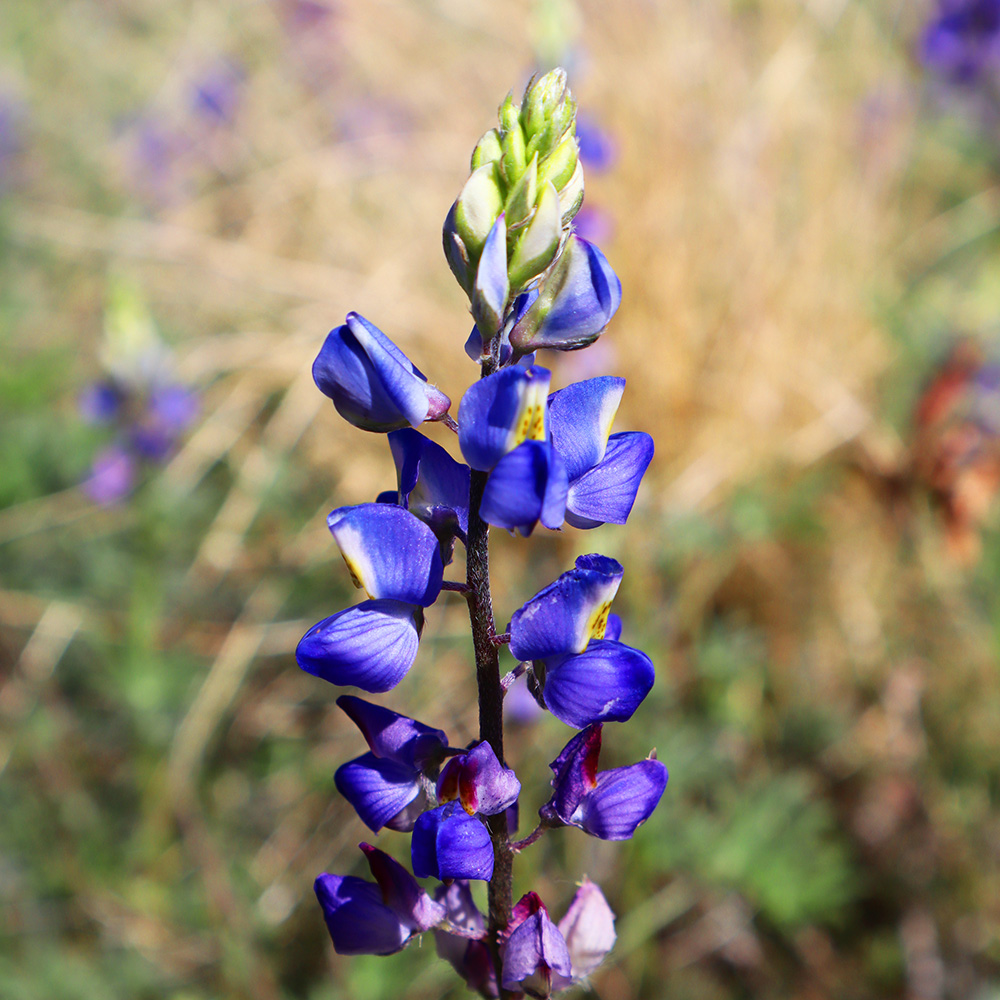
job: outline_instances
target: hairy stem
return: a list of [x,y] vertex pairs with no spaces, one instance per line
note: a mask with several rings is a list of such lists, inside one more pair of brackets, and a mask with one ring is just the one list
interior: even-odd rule
[[[500,679],[498,651],[490,590],[488,541],[489,527],[482,519],[479,513],[488,473],[473,470],[471,476],[467,555],[467,592],[477,673],[480,739],[489,742],[499,760],[503,763],[503,691]],[[498,987],[501,981],[501,965],[499,951],[500,936],[509,923],[512,907],[512,858],[505,812],[487,818],[494,851],[494,872],[488,886],[488,942],[496,968]],[[482,365],[482,377],[496,371],[496,362],[492,358]],[[501,989],[501,998],[510,994]]]

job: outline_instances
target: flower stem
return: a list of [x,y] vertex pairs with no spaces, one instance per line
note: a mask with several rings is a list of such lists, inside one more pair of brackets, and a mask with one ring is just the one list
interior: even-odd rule
[[[493,639],[496,635],[490,590],[488,541],[489,527],[481,518],[479,513],[488,473],[473,470],[471,475],[467,554],[468,600],[477,674],[480,739],[489,742],[499,760],[503,763],[503,691],[500,680],[498,648]],[[500,937],[510,921],[512,906],[512,856],[505,812],[487,818],[494,851],[494,872],[488,886],[488,943],[496,969],[498,988],[501,981]],[[482,365],[482,377],[496,371],[496,362],[491,358]],[[511,995],[500,988],[501,998]]]

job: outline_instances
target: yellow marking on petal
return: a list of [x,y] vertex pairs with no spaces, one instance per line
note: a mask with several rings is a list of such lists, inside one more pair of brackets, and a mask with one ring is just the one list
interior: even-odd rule
[[603,639],[606,633],[611,603],[612,602],[608,601],[599,606],[591,616],[587,627],[586,634],[589,642],[590,639]]
[[459,799],[463,808],[469,816],[474,815],[476,811],[478,801],[474,787],[468,785],[460,788]]
[[374,599],[363,582],[360,568],[353,562],[342,552],[342,557],[346,565],[353,583],[356,588],[365,590],[366,595],[370,599]]

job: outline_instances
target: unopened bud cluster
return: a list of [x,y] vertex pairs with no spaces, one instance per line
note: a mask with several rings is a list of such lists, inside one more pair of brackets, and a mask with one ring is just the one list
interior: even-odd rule
[[[489,592],[487,536],[490,524],[528,537],[537,527],[586,529],[627,520],[654,449],[644,432],[611,432],[625,379],[602,375],[552,391],[550,371],[534,362],[536,349],[581,349],[598,337],[619,306],[621,285],[600,250],[573,233],[573,219],[583,199],[583,178],[575,132],[575,104],[559,69],[530,83],[519,106],[510,97],[500,106],[499,121],[476,145],[470,177],[444,223],[448,262],[468,295],[475,324],[465,348],[482,369],[451,417],[451,402],[373,323],[354,313],[329,334],[312,368],[316,384],[354,427],[387,435],[398,482],[371,503],[333,510],[327,523],[363,601],[315,624],[298,644],[300,667],[332,683],[378,694],[392,690],[415,664],[426,616],[445,591],[459,592],[468,600],[479,696],[480,739],[465,747],[451,747],[446,732],[356,696],[341,696],[337,704],[359,728],[369,750],[338,768],[335,786],[374,834],[386,828],[410,835],[410,871],[380,849],[361,844],[374,880],[323,873],[315,886],[335,948],[341,954],[391,954],[423,931],[433,930],[439,952],[482,997],[543,997],[581,981],[595,969],[615,942],[614,916],[599,887],[585,878],[557,925],[535,891],[512,902],[511,860],[549,830],[570,826],[603,840],[629,839],[658,805],[668,774],[655,755],[624,767],[598,770],[605,723],[629,721],[654,684],[654,667],[647,654],[621,641],[622,621],[609,610],[624,573],[616,559],[588,554],[512,612],[507,632],[497,635]],[[504,758],[502,696],[523,673],[538,704],[576,732],[550,762],[552,791],[532,834],[515,842],[521,782]],[[455,431],[463,462],[415,428],[436,420]],[[466,581],[446,580],[458,542],[466,548]],[[488,913],[480,912],[470,888],[477,879],[488,883]],[[501,679],[498,650],[507,645],[516,665]],[[439,888],[429,895],[414,877],[440,879]]]

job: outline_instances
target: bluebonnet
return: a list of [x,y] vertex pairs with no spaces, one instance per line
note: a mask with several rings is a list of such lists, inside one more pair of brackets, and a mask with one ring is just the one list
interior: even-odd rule
[[[483,135],[473,153],[470,176],[447,216],[443,233],[446,257],[468,299],[475,326],[464,346],[481,371],[451,417],[450,402],[383,332],[354,312],[326,338],[312,369],[316,383],[350,424],[387,436],[397,484],[369,503],[335,509],[327,521],[353,581],[367,599],[320,621],[303,636],[295,653],[303,669],[332,683],[379,694],[395,687],[415,663],[426,611],[450,590],[468,601],[479,692],[480,736],[466,747],[451,746],[444,731],[349,694],[337,703],[360,728],[369,750],[339,767],[333,782],[369,829],[409,833],[411,872],[366,846],[376,883],[327,874],[316,884],[335,948],[343,953],[399,951],[415,933],[433,928],[438,951],[482,997],[546,996],[581,981],[596,969],[615,941],[614,916],[598,886],[585,879],[558,926],[535,891],[512,904],[512,859],[550,829],[571,825],[606,841],[630,838],[661,800],[667,771],[655,758],[601,772],[597,768],[603,722],[629,720],[652,688],[654,667],[647,654],[621,642],[622,622],[610,609],[623,577],[622,564],[602,554],[588,555],[512,613],[508,633],[497,635],[489,590],[488,525],[529,536],[539,524],[553,530],[626,522],[654,450],[648,434],[611,430],[626,385],[622,378],[599,376],[553,390],[551,370],[533,357],[536,350],[572,351],[592,343],[612,320],[621,300],[621,284],[603,253],[572,230],[583,196],[582,158],[574,131],[575,106],[561,70],[531,82],[518,106],[510,96],[499,107],[499,125]],[[532,834],[514,842],[522,783],[504,757],[503,698],[525,673],[536,701],[577,732],[552,763],[552,793]],[[462,462],[429,435],[434,421],[456,433]],[[465,549],[465,581],[445,579],[459,542]],[[487,914],[475,906],[470,882],[489,881]],[[499,650],[506,644],[518,664],[501,680]],[[431,901],[413,877],[442,880]]]
[[996,0],[942,0],[934,16],[925,29],[920,46],[920,55],[925,64],[953,84],[972,85],[987,75],[995,75],[1000,65],[1000,2]]

